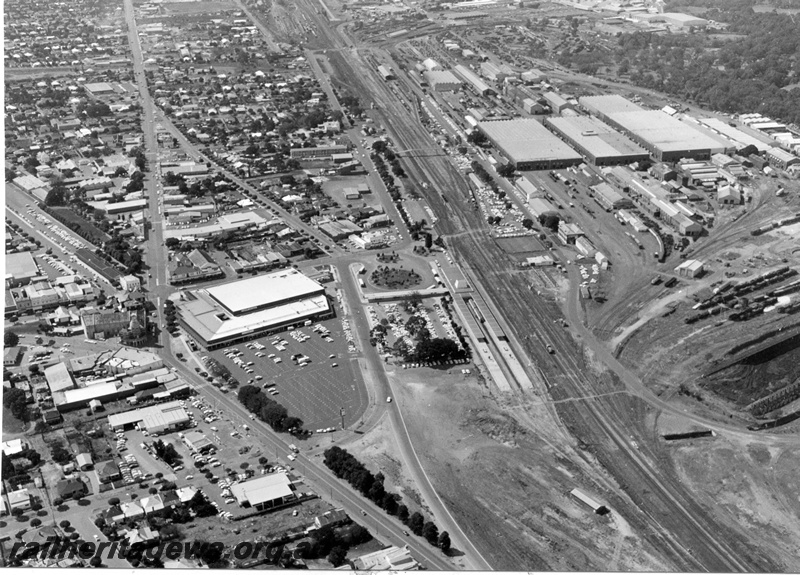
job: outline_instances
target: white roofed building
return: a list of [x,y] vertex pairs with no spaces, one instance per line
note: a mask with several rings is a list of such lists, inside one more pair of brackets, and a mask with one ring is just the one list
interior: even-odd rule
[[241,507],[253,507],[259,510],[265,510],[284,505],[293,501],[297,498],[292,482],[285,473],[273,473],[231,486],[231,492]]
[[333,312],[323,286],[292,268],[203,289],[189,291],[188,299],[177,306],[181,322],[185,329],[207,348],[212,349],[280,330],[312,320],[331,317]]

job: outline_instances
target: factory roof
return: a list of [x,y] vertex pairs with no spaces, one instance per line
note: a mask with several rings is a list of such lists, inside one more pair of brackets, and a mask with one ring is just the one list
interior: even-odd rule
[[759,152],[763,152],[775,146],[775,143],[771,141],[766,137],[759,138],[758,136],[749,134],[732,126],[725,122],[717,118],[702,118],[697,121],[710,129],[715,131],[727,137],[743,148],[749,145],[753,145],[757,148]]
[[663,151],[704,150],[712,150],[726,146],[723,142],[698,130],[690,125],[660,111],[641,111],[620,112],[613,114],[613,120],[626,130],[637,135],[655,147]]
[[299,299],[321,293],[324,289],[320,284],[294,269],[288,269],[275,272],[212,287],[205,290],[209,296],[235,315],[241,315],[250,311],[272,307],[289,300]]
[[455,73],[473,86],[478,92],[483,93],[490,91],[494,90],[487,84],[474,72],[465,66],[459,64],[453,68]]
[[636,104],[617,94],[611,95],[589,96],[579,98],[580,105],[594,114],[608,115],[622,112],[637,111],[643,111],[644,109]]
[[446,70],[430,70],[432,71],[427,71],[423,74],[428,83],[432,85],[442,83],[453,83],[462,84],[462,82],[453,72]]
[[596,158],[626,156],[640,156],[649,154],[646,150],[626,137],[599,120],[588,116],[574,116],[570,117],[555,117],[549,118],[545,121],[553,127],[566,138],[583,147],[588,153]]
[[538,120],[526,118],[500,121],[482,122],[477,126],[515,163],[555,160],[580,160],[581,156],[565,143],[549,131]]

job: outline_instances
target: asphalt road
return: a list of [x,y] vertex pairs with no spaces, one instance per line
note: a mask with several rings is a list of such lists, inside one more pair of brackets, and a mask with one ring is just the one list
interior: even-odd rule
[[[294,441],[290,436],[283,436],[274,432],[264,423],[258,420],[250,420],[249,413],[236,399],[234,394],[224,394],[209,384],[201,381],[197,375],[184,363],[176,362],[177,371],[188,381],[192,382],[211,404],[223,409],[225,415],[240,426],[246,423],[251,429],[251,437],[267,452],[281,453],[284,464],[295,467],[315,493],[343,508],[354,520],[362,522],[382,540],[400,546],[408,544],[414,557],[430,569],[451,570],[452,566],[438,549],[432,547],[421,538],[414,536],[404,536],[403,531],[407,529],[399,520],[388,515],[382,510],[361,496],[343,481],[337,479],[329,472],[320,459],[315,458],[311,459],[301,452],[293,463],[286,457],[290,452],[288,445]],[[362,510],[366,511],[366,517],[362,514]]]

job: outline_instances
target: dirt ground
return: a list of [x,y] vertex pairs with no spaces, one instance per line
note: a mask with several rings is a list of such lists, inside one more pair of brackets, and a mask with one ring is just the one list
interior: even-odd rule
[[683,481],[702,497],[710,499],[756,536],[765,554],[772,554],[784,564],[788,572],[796,572],[800,567],[800,504],[797,494],[800,486],[800,448],[784,446],[775,441],[754,442],[727,438],[717,438],[713,441],[694,440],[676,447],[674,451],[674,462]]
[[[415,445],[425,447],[417,452],[439,495],[486,559],[497,569],[574,570],[619,570],[656,571],[669,569],[656,552],[634,534],[625,518],[615,512],[601,518],[568,495],[577,486],[602,500],[609,487],[614,488],[593,463],[574,451],[569,438],[550,416],[550,407],[543,403],[522,405],[505,402],[501,407],[514,415],[505,415],[474,376],[465,377],[458,368],[447,371],[427,368],[390,373],[396,395]],[[358,457],[386,474],[388,484],[402,493],[405,500],[420,500],[403,470],[385,420],[381,424],[345,447]]]

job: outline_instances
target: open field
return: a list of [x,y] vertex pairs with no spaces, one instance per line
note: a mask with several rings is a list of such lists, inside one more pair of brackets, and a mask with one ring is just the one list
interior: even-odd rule
[[[492,565],[499,569],[517,570],[521,567],[540,570],[586,570],[590,564],[603,564],[610,570],[663,570],[665,566],[657,552],[636,536],[625,518],[620,515],[609,500],[611,483],[595,484],[590,478],[591,458],[574,464],[571,442],[560,428],[548,429],[511,405],[504,406],[523,416],[521,421],[498,410],[484,385],[475,375],[464,376],[458,367],[448,370],[422,368],[395,372],[391,377],[393,388],[424,465],[440,495],[456,518]],[[415,501],[415,492],[396,456],[393,443],[384,426],[380,426],[345,447],[387,474],[387,484],[395,487],[407,499]],[[612,507],[612,514],[600,518],[570,498],[568,493],[574,487],[581,487]],[[547,409],[541,405],[532,412]]]

